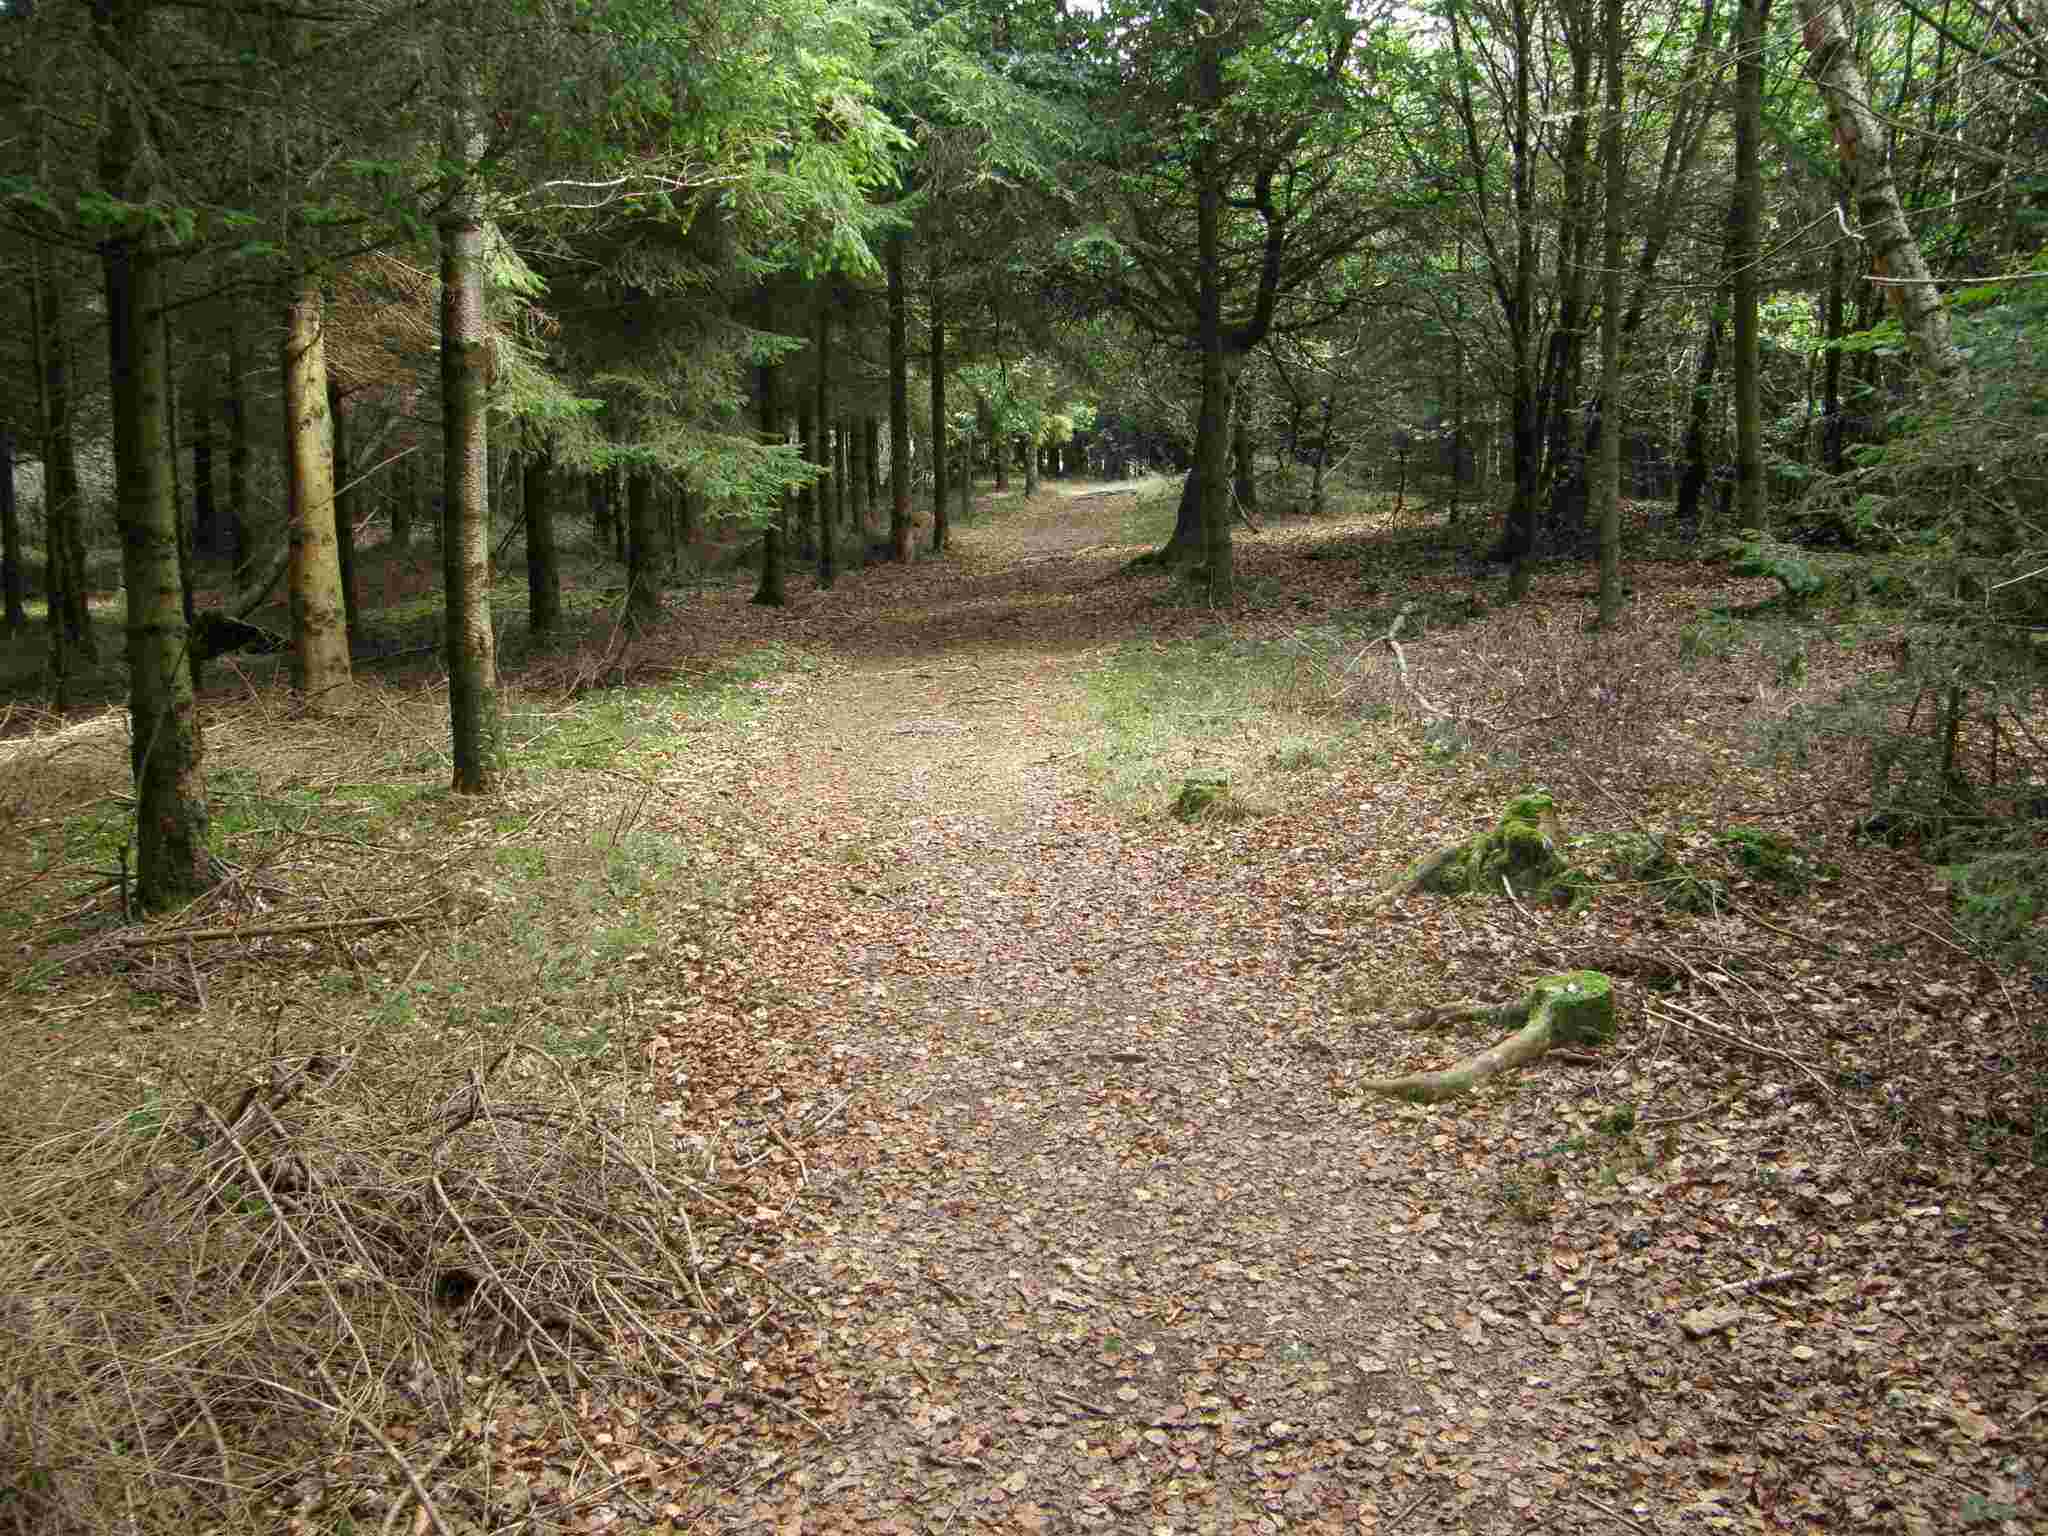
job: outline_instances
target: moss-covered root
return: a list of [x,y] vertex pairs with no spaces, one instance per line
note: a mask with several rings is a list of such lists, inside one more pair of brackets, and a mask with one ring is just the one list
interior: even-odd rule
[[[1417,1103],[1435,1103],[1462,1095],[1503,1070],[1529,1064],[1555,1045],[1600,1045],[1612,1040],[1615,1029],[1614,1003],[1610,979],[1600,972],[1578,971],[1540,978],[1522,998],[1489,1011],[1474,1010],[1499,1027],[1520,1026],[1515,1033],[1452,1067],[1439,1071],[1366,1081],[1358,1085],[1366,1091]],[[1456,1005],[1463,1014],[1467,1005]]]
[[1411,868],[1400,881],[1371,901],[1370,911],[1419,890],[1444,896],[1476,892],[1498,896],[1505,890],[1526,901],[1568,903],[1585,881],[1563,858],[1561,832],[1552,797],[1541,790],[1522,793],[1509,801],[1495,825],[1465,841],[1433,853]]

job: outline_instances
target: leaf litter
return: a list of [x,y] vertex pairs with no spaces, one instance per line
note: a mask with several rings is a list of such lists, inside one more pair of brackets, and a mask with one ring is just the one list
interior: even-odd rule
[[[1288,594],[1225,614],[1158,603],[1159,578],[1121,573],[1117,497],[1052,503],[963,534],[947,563],[878,570],[774,614],[721,590],[679,600],[679,630],[804,659],[756,688],[758,710],[632,776],[585,774],[543,813],[577,836],[628,824],[705,854],[723,887],[666,911],[605,1013],[640,1065],[639,1094],[711,1186],[746,1191],[728,1256],[789,1302],[734,1348],[743,1383],[666,1422],[623,1400],[585,1402],[575,1450],[537,1410],[507,1409],[503,1470],[542,1488],[575,1482],[595,1446],[627,1498],[583,1506],[580,1527],[792,1531],[2032,1530],[2048,1373],[2038,1180],[2026,1157],[2038,997],[1967,956],[1923,865],[1846,839],[1840,787],[1823,766],[1758,768],[1745,731],[1797,696],[1739,650],[1681,671],[1672,637],[1703,606],[1760,590],[1698,566],[1642,566],[1625,634],[1586,638],[1570,579],[1545,575],[1528,604],[1403,639],[1407,676],[1365,635],[1309,682],[1357,730],[1321,771],[1268,787],[1258,816],[1185,825],[1107,805],[1081,748],[1097,729],[1086,681],[1128,644],[1269,643],[1358,607],[1361,563],[1298,558],[1375,529],[1282,524],[1240,547],[1240,580]],[[1831,877],[1796,897],[1728,872],[1727,901],[1693,916],[1619,885],[1575,912],[1490,900],[1373,902],[1414,859],[1485,824],[1506,794],[1545,782],[1582,837],[1759,821],[1826,853]],[[1454,1059],[1473,1044],[1406,1027],[1429,1003],[1511,995],[1521,978],[1574,966],[1617,977],[1624,1028],[1597,1058],[1552,1059],[1428,1110],[1366,1098],[1350,1082]],[[1380,563],[1367,573],[1454,613],[1474,583],[1445,565]],[[1855,661],[1823,658],[1798,686],[1824,690]]]

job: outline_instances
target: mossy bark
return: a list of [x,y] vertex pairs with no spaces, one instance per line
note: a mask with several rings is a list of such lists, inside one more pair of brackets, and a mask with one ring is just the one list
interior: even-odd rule
[[1616,1029],[1611,979],[1601,972],[1577,971],[1540,978],[1521,999],[1494,1008],[1463,1004],[1428,1011],[1440,1021],[1451,1018],[1478,1019],[1499,1028],[1515,1027],[1515,1032],[1490,1047],[1446,1069],[1362,1082],[1358,1086],[1365,1091],[1414,1103],[1436,1103],[1463,1095],[1502,1071],[1531,1063],[1555,1046],[1600,1046],[1612,1041]]
[[1542,791],[1529,791],[1510,799],[1492,829],[1433,853],[1411,867],[1405,876],[1376,900],[1375,907],[1420,889],[1439,896],[1472,893],[1508,894],[1520,901],[1568,903],[1583,882],[1560,852],[1562,833],[1551,795]]
[[[487,498],[488,342],[484,327],[482,281],[483,224],[474,195],[458,197],[441,224],[441,369],[445,494],[442,542],[454,792],[481,794],[493,789],[499,770],[500,728],[489,578],[490,543]],[[457,127],[456,142],[467,143]]]

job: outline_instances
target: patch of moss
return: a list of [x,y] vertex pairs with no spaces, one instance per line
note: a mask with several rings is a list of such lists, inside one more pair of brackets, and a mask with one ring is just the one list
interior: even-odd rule
[[1539,790],[1521,793],[1509,801],[1493,828],[1424,862],[1414,876],[1420,888],[1440,895],[1480,891],[1490,894],[1501,892],[1504,879],[1516,898],[1526,902],[1569,905],[1590,890],[1595,882],[1570,864],[1561,852],[1562,834],[1553,799],[1547,792]]

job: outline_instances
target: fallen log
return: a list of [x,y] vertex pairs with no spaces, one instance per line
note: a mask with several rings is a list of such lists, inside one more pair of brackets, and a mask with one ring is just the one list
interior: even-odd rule
[[1479,1021],[1496,1028],[1515,1028],[1515,1033],[1450,1068],[1358,1083],[1364,1091],[1417,1103],[1437,1103],[1465,1094],[1499,1072],[1533,1062],[1555,1046],[1603,1045],[1612,1040],[1616,1028],[1611,980],[1601,972],[1577,971],[1539,978],[1524,996],[1512,1002],[1491,1007],[1474,1003],[1459,1003],[1428,1011],[1434,1021]]

